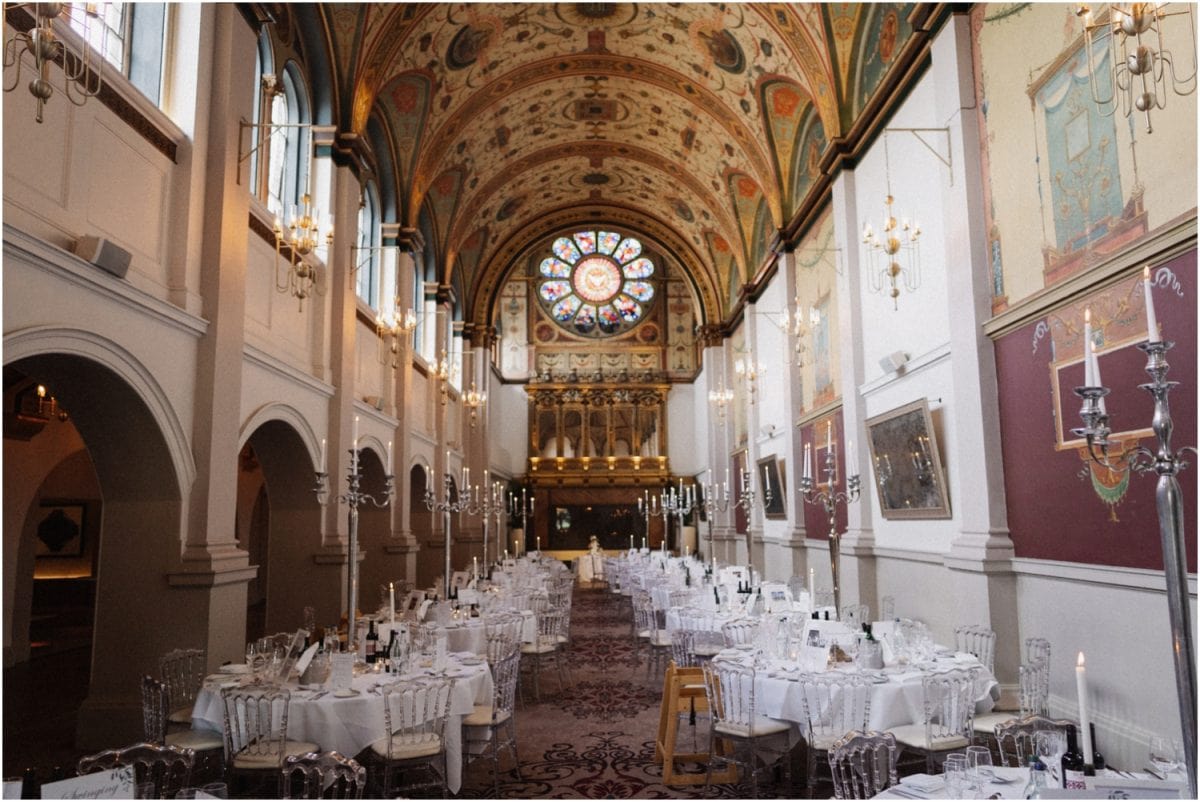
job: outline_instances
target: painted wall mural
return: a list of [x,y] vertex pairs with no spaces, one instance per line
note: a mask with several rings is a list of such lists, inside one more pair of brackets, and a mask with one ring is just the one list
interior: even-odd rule
[[[1082,28],[1072,6],[1064,3],[978,4],[971,9],[975,80],[984,145],[981,153],[994,309],[998,312],[1044,289],[1105,261],[1195,209],[1194,167],[1181,171],[1165,153],[1196,153],[1195,96],[1173,97],[1167,108],[1156,113],[1154,134],[1148,137],[1131,118],[1103,115],[1093,98]],[[1097,68],[1096,94],[1109,93],[1107,49],[1097,46],[1091,57]],[[1028,75],[1027,82],[1013,81],[1014,75]],[[1022,48],[1012,48],[1012,41],[1022,41]]]
[[[1079,425],[1080,400],[1072,389],[1083,384],[1084,312],[1090,308],[1102,382],[1113,390],[1106,400],[1114,442],[1112,454],[1156,443],[1150,428],[1152,410],[1151,397],[1137,386],[1146,381],[1144,353],[1135,347],[1148,336],[1140,273],[1013,331],[996,341],[1008,522],[1017,556],[1156,569],[1162,566],[1155,500],[1155,478],[1097,465],[1087,456],[1085,443],[1070,432]],[[1196,254],[1195,250],[1152,268],[1154,302],[1161,333],[1177,345],[1168,353],[1169,379],[1181,382],[1170,396],[1175,448],[1197,444],[1196,357]],[[1193,464],[1180,477],[1186,512],[1194,520],[1197,498]],[[1196,527],[1188,527],[1190,570],[1195,571]]]
[[792,254],[797,291],[794,306],[801,311],[805,330],[797,342],[800,349],[797,355],[802,363],[800,371],[801,386],[797,396],[797,415],[803,415],[840,398],[840,345],[838,338],[836,282],[839,256],[831,213],[826,209]]

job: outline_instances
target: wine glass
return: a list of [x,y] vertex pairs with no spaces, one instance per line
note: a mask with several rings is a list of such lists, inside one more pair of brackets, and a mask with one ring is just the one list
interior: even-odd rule
[[943,763],[943,775],[948,799],[962,799],[966,798],[968,768],[967,763],[967,756],[963,753],[958,752],[947,755]]
[[1039,760],[1045,765],[1053,780],[1056,784],[1060,782],[1059,775],[1061,764],[1061,759],[1066,750],[1066,735],[1060,730],[1039,730],[1035,733],[1034,740],[1035,753],[1039,756]]
[[977,782],[982,785],[990,781],[993,776],[991,769],[993,762],[990,747],[973,745],[966,748],[967,765],[968,771]]
[[1178,769],[1182,762],[1182,746],[1179,740],[1160,736],[1152,736],[1149,745],[1149,758],[1154,767],[1165,777],[1169,773]]

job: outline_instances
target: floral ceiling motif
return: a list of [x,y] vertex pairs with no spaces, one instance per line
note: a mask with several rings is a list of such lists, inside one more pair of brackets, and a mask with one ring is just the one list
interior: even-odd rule
[[710,318],[724,315],[739,283],[755,273],[769,253],[769,239],[792,218],[815,181],[818,162],[829,142],[842,134],[883,78],[894,55],[911,33],[912,4],[860,4],[441,3],[437,4],[324,4],[344,123],[361,133],[374,115],[388,132],[403,225],[415,225],[422,208],[432,218],[447,275],[459,268],[468,300],[479,286],[496,285],[490,274],[510,267],[498,261],[512,239],[549,214],[588,201],[625,207],[672,229],[693,253],[684,262],[708,271],[701,284],[721,288],[719,308],[705,310]]

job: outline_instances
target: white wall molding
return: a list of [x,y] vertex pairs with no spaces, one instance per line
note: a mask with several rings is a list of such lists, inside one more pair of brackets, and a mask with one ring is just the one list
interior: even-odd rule
[[67,251],[5,224],[3,232],[6,261],[18,258],[31,267],[91,292],[122,307],[176,330],[198,337],[206,333],[209,322],[174,305],[161,300],[135,287],[125,280],[105,272]]
[[867,382],[859,386],[859,391],[864,397],[869,396],[883,390],[941,362],[950,358],[951,354],[950,342],[946,342],[933,349],[906,362],[902,371],[892,372]]
[[247,361],[251,364],[261,368],[324,398],[331,398],[336,390],[333,386],[287,364],[256,346],[246,343],[243,347],[243,353]]
[[[1026,558],[1014,558],[1012,562],[1014,572],[1019,575],[1041,576],[1057,580],[1075,582],[1093,585],[1165,593],[1165,577],[1161,569],[1145,569]],[[1197,574],[1188,574],[1188,593],[1194,599],[1197,595]]]

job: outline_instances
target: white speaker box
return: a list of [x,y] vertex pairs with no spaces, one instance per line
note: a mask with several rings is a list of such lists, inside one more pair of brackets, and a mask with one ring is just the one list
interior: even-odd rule
[[76,241],[74,253],[90,263],[122,279],[126,274],[131,260],[131,253],[105,238],[87,235]]
[[884,373],[896,372],[900,372],[909,359],[903,351],[897,351],[880,359],[879,364]]

